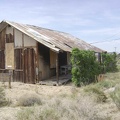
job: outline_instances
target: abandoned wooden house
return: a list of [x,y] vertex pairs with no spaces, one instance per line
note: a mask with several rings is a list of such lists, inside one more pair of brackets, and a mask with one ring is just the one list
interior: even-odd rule
[[[71,35],[66,33],[48,29],[43,28],[31,25],[20,24],[18,23],[7,21],[2,21],[0,24],[0,72],[2,73],[6,73],[9,69],[13,70],[13,81],[20,81],[26,83],[35,83],[41,81],[39,80],[43,80],[51,78],[52,76],[56,76],[57,80],[59,79],[59,70],[60,68],[64,68],[65,65],[69,65],[70,61],[70,53],[72,50],[72,48],[77,48],[87,50],[92,50],[96,52],[102,52],[102,50],[83,41],[79,39],[74,37]],[[62,72],[66,74],[66,71]]]

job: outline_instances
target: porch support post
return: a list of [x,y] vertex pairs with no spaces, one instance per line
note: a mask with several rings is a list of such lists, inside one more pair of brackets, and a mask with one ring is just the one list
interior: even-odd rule
[[22,33],[22,63],[23,75],[23,81],[25,84],[24,72],[24,33]]
[[38,60],[39,62],[39,58],[38,55],[39,57],[38,50],[38,42],[36,42],[36,48],[35,61],[35,67],[36,73],[35,71],[36,79],[35,83],[39,82],[39,71],[38,68],[39,70],[39,65]]
[[59,85],[59,64],[58,57],[58,53],[56,53],[56,73],[57,85]]

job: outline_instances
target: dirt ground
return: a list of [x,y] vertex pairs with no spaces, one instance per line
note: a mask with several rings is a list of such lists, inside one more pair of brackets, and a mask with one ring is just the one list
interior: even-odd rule
[[[8,82],[4,83],[0,82],[0,86],[3,86],[5,89],[6,98],[11,101],[11,105],[6,107],[1,107],[0,110],[0,120],[17,120],[17,112],[21,110],[23,107],[16,106],[17,102],[22,95],[25,94],[36,94],[40,96],[42,98],[47,98],[48,100],[48,96],[53,97],[54,95],[54,97],[58,95],[65,94],[71,94],[71,93],[75,87],[73,85],[61,86],[50,86],[42,85],[30,84],[26,84],[18,82],[12,82],[12,87],[10,90],[8,87]],[[120,116],[120,115],[116,107],[112,102],[111,106],[110,103],[108,103],[106,104],[97,106],[101,109],[101,113],[100,114],[106,113],[107,114],[112,114],[113,117],[114,115],[114,120],[119,120]],[[80,90],[82,90],[81,88]],[[107,108],[107,112],[106,110]]]
[[21,109],[20,107],[16,107],[16,104],[20,97],[25,94],[39,94],[42,98],[42,96],[46,97],[44,96],[53,96],[58,95],[64,93],[69,94],[71,91],[72,87],[70,86],[50,86],[42,85],[30,84],[26,84],[18,82],[12,82],[12,87],[10,90],[8,87],[8,82],[4,83],[0,82],[0,86],[3,86],[5,89],[6,98],[12,102],[12,104],[8,107],[4,107],[0,108],[0,120],[16,120],[16,116],[17,112]]

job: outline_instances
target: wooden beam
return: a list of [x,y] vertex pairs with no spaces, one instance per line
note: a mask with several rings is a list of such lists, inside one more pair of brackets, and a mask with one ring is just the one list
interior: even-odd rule
[[22,63],[23,75],[23,82],[25,82],[24,77],[24,33],[22,33]]
[[59,62],[58,57],[58,53],[56,53],[56,73],[57,85],[59,85]]
[[39,52],[38,48],[39,50],[38,46],[39,48],[38,43],[36,40],[36,45],[35,58],[35,69],[36,81],[35,81],[37,84],[39,77],[38,79],[39,73],[39,61],[38,63],[39,60],[39,56],[38,58],[39,54]]

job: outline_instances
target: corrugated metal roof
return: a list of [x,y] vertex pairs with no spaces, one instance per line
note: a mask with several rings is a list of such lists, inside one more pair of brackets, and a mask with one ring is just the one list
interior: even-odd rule
[[0,29],[4,26],[6,26],[5,23],[10,25],[22,32],[31,37],[40,43],[44,45],[57,52],[61,51],[59,50],[71,52],[72,50],[72,48],[78,48],[82,50],[92,50],[96,52],[102,52],[104,51],[100,49],[87,43],[86,42],[75,37],[67,33],[57,31],[48,29],[35,26],[31,25],[22,24],[8,21],[2,21],[0,25]]

